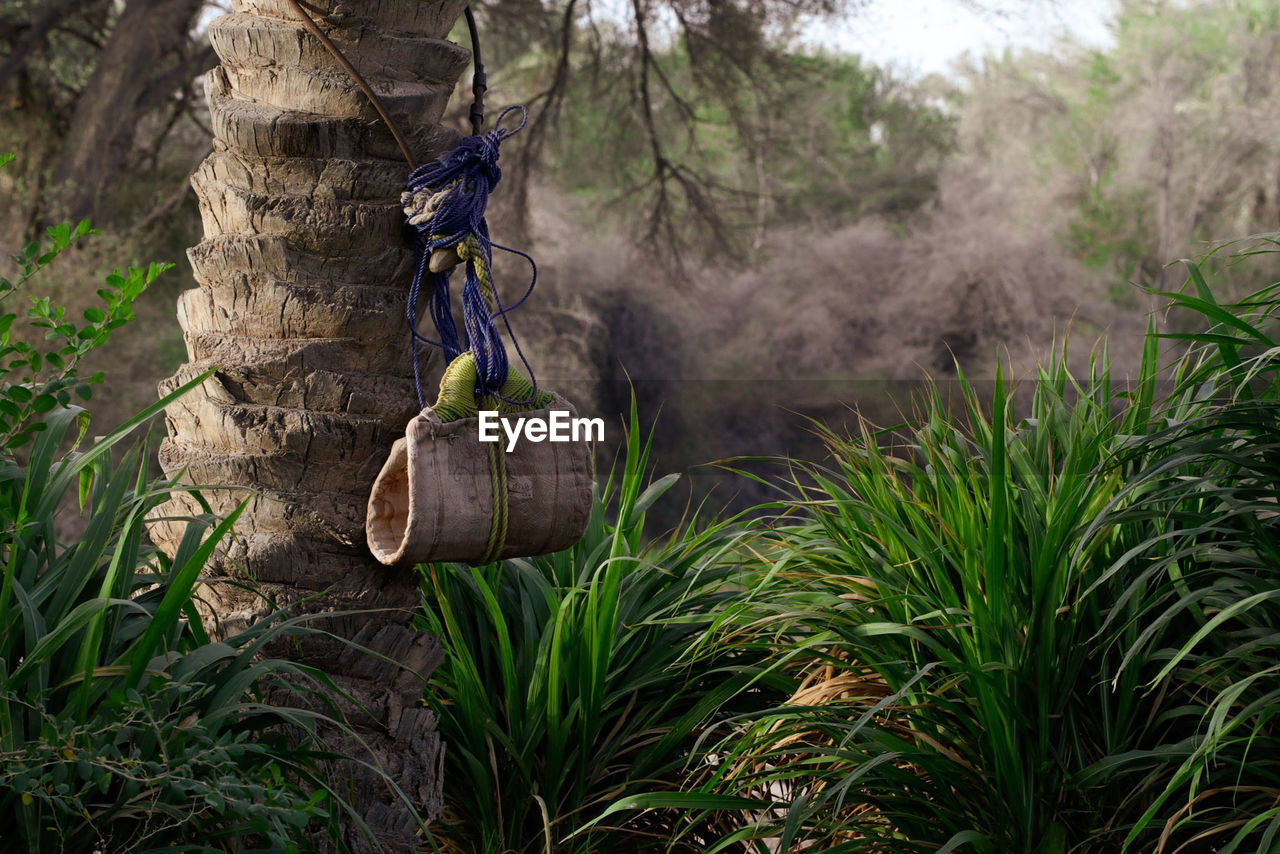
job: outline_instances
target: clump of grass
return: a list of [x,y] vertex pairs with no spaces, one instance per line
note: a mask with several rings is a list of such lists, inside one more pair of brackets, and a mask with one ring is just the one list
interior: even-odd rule
[[1155,376],[1154,353],[1149,350],[1135,391],[1113,384],[1103,355],[1082,385],[1057,360],[1040,370],[1026,417],[1013,413],[1013,395],[997,374],[994,411],[987,412],[962,374],[963,411],[953,414],[935,388],[925,400],[915,427],[844,438],[829,432],[830,465],[803,465],[785,514],[766,535],[769,564],[737,620],[771,626],[771,644],[788,651],[789,666],[803,674],[825,668],[824,682],[749,725],[729,744],[718,782],[773,807],[757,825],[756,836],[777,836],[784,846],[799,843],[885,845],[894,850],[926,850],[966,844],[979,851],[1054,850],[1082,829],[1083,799],[1066,793],[1070,776],[1089,763],[1123,713],[1100,708],[1091,688],[1106,655],[1091,642],[1104,616],[1085,596],[1110,557],[1127,544],[1123,534],[1083,551],[1081,536],[1123,485],[1122,473],[1098,471],[1126,437],[1147,429]]
[[[1115,808],[1128,850],[1272,852],[1280,845],[1280,671],[1280,446],[1280,322],[1280,284],[1272,284],[1231,305],[1218,305],[1200,263],[1185,262],[1193,292],[1164,294],[1173,304],[1202,317],[1207,330],[1171,336],[1191,342],[1192,349],[1179,365],[1160,427],[1134,442],[1125,457],[1144,461],[1094,526],[1134,528],[1149,532],[1139,546],[1120,555],[1107,569],[1105,580],[1124,579],[1099,635],[1118,657],[1121,673],[1140,673],[1142,713],[1157,723],[1126,752],[1105,756],[1083,778],[1116,780],[1127,793]],[[1277,252],[1275,235],[1248,241],[1236,260]]]
[[703,526],[687,521],[666,538],[648,539],[644,533],[645,514],[676,482],[673,474],[644,487],[650,444],[642,440],[633,404],[623,467],[598,493],[583,541],[561,553],[481,567],[434,565],[423,567],[429,628],[443,639],[446,659],[433,675],[425,697],[439,716],[446,752],[445,818],[432,835],[446,850],[473,852],[593,852],[612,849],[700,851],[723,831],[703,821],[674,842],[678,814],[660,809],[629,822],[592,824],[614,800],[639,792],[673,792],[682,788],[695,739],[713,722],[783,695],[744,692],[754,679],[764,654],[748,649],[695,657],[689,650],[736,595],[744,532],[729,521]]
[[[287,675],[310,679],[285,663],[254,658],[264,642],[287,631],[287,626],[266,624],[219,643],[208,640],[193,605],[193,592],[201,569],[238,516],[193,519],[172,561],[154,551],[145,537],[145,519],[178,485],[150,480],[136,450],[114,463],[110,451],[172,399],[171,395],[82,450],[59,451],[84,421],[83,409],[63,407],[10,435],[31,438],[24,458],[0,457],[0,550],[5,561],[0,603],[0,808],[14,850],[41,851],[147,850],[200,839],[200,850],[234,850],[253,838],[278,850],[297,848],[310,821],[327,822],[337,814],[319,775],[313,735],[315,716],[272,705],[246,692],[264,691]],[[60,542],[56,524],[68,495],[77,495],[86,526],[78,541]]]
[[1280,286],[1266,287],[1238,305],[1219,306],[1197,264],[1187,264],[1195,294],[1162,294],[1203,317],[1208,330],[1172,336],[1192,345],[1175,367],[1173,391],[1157,396],[1159,337],[1149,328],[1141,368],[1134,383],[1113,383],[1104,349],[1078,381],[1058,359],[1038,371],[1029,409],[1021,416],[999,373],[990,410],[961,376],[962,411],[952,412],[934,390],[908,426],[845,437],[828,432],[829,464],[801,464],[781,514],[762,533],[749,599],[726,611],[716,630],[747,630],[745,643],[779,656],[778,665],[803,681],[788,703],[732,721],[714,752],[720,759],[690,798],[714,793],[751,799],[745,825],[710,850],[746,843],[758,850],[1035,852],[1220,850],[1272,852],[1280,835],[1277,727],[1280,552],[1276,542],[1280,391],[1274,370],[1280,346],[1271,338]]

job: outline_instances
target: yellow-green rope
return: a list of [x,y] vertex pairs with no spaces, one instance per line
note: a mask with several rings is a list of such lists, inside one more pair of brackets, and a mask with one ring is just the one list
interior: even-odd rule
[[498,441],[487,444],[490,469],[493,511],[490,522],[490,529],[484,556],[480,560],[481,564],[491,563],[499,558],[504,548],[508,525],[509,501],[506,456]]
[[[441,379],[439,395],[433,409],[442,424],[465,418],[476,417],[481,409],[494,410],[504,414],[545,408],[553,402],[553,396],[544,390],[536,393],[533,384],[518,371],[511,369],[498,397],[489,396],[477,403],[475,396],[477,370],[470,351],[465,351],[448,365]],[[486,549],[479,563],[488,563],[498,559],[504,549],[508,526],[509,498],[506,453],[499,441],[487,444],[491,483],[492,511]],[[532,401],[523,404],[510,401]]]
[[481,293],[491,313],[496,312],[496,300],[492,278],[488,265],[488,260],[477,238],[473,235],[469,235],[454,245],[454,249],[462,263],[471,261],[474,265]]
[[[462,418],[477,417],[480,410],[494,410],[502,414],[507,414],[545,408],[551,404],[553,397],[548,391],[538,391],[535,398],[535,389],[529,379],[513,368],[508,371],[508,377],[497,396],[488,396],[477,403],[475,396],[477,372],[471,351],[465,351],[448,365],[441,379],[439,394],[433,409],[442,423],[448,423]],[[510,401],[530,401],[527,403],[514,403]]]

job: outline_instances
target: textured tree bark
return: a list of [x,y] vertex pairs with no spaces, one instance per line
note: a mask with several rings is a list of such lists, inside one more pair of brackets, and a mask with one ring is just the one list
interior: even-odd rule
[[[390,134],[354,82],[294,16],[286,0],[235,0],[233,13],[213,23],[210,38],[223,64],[206,77],[216,148],[193,177],[204,220],[205,239],[189,253],[199,287],[183,294],[177,308],[191,360],[161,390],[215,366],[214,376],[167,411],[168,438],[161,447],[162,466],[194,483],[246,486],[205,493],[222,513],[247,497],[249,505],[215,573],[252,581],[278,605],[317,615],[339,610],[392,609],[369,615],[324,618],[323,626],[408,667],[408,673],[334,641],[308,640],[290,654],[321,667],[370,710],[357,718],[376,759],[429,814],[439,812],[441,749],[432,715],[421,706],[422,680],[439,663],[439,643],[409,627],[420,597],[413,572],[382,567],[367,552],[363,530],[368,491],[394,440],[417,411],[403,310],[414,259],[402,236],[399,194],[409,170]],[[444,40],[466,0],[309,0],[306,5],[321,27],[365,77],[403,130],[419,163],[439,155],[457,140],[438,123],[454,83],[470,59],[467,51]],[[393,850],[413,850],[411,819],[375,775],[355,770],[356,798],[367,822]],[[212,583],[203,593],[225,632],[271,610],[260,597],[227,584]],[[151,535],[162,548],[175,549],[182,525],[158,522]],[[181,502],[165,509],[177,515],[198,508]]]

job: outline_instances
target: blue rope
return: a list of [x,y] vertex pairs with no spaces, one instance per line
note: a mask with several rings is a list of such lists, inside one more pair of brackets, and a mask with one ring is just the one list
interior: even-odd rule
[[[498,396],[507,378],[510,362],[494,321],[500,317],[532,381],[532,372],[511,327],[507,313],[524,304],[537,281],[536,266],[527,254],[492,243],[485,215],[488,197],[500,180],[499,145],[527,125],[528,114],[524,107],[512,106],[503,111],[491,132],[464,138],[451,152],[412,171],[407,183],[408,193],[425,197],[448,191],[428,221],[412,226],[417,263],[406,310],[412,341],[415,384],[420,406],[426,407],[420,376],[419,342],[439,347],[450,362],[467,349],[471,349],[477,369],[476,396]],[[532,282],[516,304],[504,308],[495,284],[492,290],[495,305],[491,312],[482,292],[478,264],[483,264],[493,283],[492,251],[495,247],[524,257],[533,267]],[[450,303],[449,272],[429,273],[429,260],[432,250],[457,246],[471,236],[480,248],[480,258],[468,258],[461,297],[465,342],[460,339]],[[438,341],[419,334],[415,323],[424,284],[427,289],[428,311],[437,333]],[[517,109],[523,115],[520,124],[511,131],[501,127],[504,117]],[[533,401],[507,401],[517,404]]]

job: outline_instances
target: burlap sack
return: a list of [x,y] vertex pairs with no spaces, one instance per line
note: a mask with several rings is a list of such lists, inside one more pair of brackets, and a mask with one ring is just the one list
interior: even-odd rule
[[[369,549],[384,564],[409,564],[438,561],[481,562],[489,549],[495,501],[489,445],[479,442],[479,420],[473,417],[442,423],[430,406],[409,423],[405,437],[394,444],[390,456],[374,484],[368,504],[366,531]],[[540,555],[566,548],[582,537],[590,514],[593,473],[590,441],[532,442],[522,437],[509,453],[502,429],[497,450],[505,455],[507,512],[505,539],[497,558]],[[576,409],[557,395],[550,407],[509,416],[546,420],[551,410],[566,410],[575,418]]]

